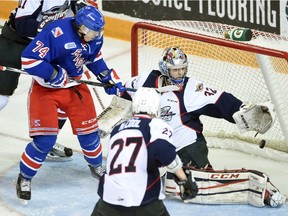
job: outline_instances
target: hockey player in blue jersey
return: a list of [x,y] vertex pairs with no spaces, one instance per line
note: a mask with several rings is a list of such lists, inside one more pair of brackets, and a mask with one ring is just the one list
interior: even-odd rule
[[57,109],[60,108],[66,113],[71,123],[73,133],[77,136],[85,158],[88,163],[94,177],[99,178],[105,171],[102,165],[102,154],[100,140],[98,133],[98,123],[96,112],[91,94],[86,84],[80,84],[74,81],[81,78],[84,64],[92,71],[99,81],[103,83],[111,83],[113,86],[104,90],[109,94],[117,94],[124,91],[121,81],[114,70],[108,68],[101,54],[101,49],[103,44],[104,18],[100,11],[93,7],[87,6],[79,10],[74,17],[62,19],[51,23],[40,32],[26,48],[22,54],[22,67],[31,75],[33,75],[33,83],[28,98],[29,130],[29,134],[34,140],[27,145],[21,158],[20,165],[20,173],[16,184],[17,195],[20,199],[27,200],[31,200],[31,180],[35,175],[41,166],[56,140],[58,132],[57,115]]
[[[76,11],[78,9],[84,5],[92,5],[97,7],[97,2],[93,0],[80,0],[76,1],[66,0],[59,0],[55,1],[45,0],[32,0],[26,1],[19,1],[18,6],[11,13],[8,21],[4,23],[0,40],[0,65],[21,69],[21,53],[25,48],[37,34],[39,32],[49,23],[55,20],[67,17],[71,17]],[[21,74],[7,71],[0,73],[0,112],[8,103],[9,99],[13,94],[18,85],[19,75]],[[72,149],[64,146],[58,143],[56,143],[48,155],[47,159],[62,161],[70,160],[73,153]],[[59,130],[63,127],[67,117],[60,109],[58,118]]]
[[138,88],[133,99],[132,106],[133,117],[115,127],[111,133],[107,148],[108,153],[107,158],[107,171],[100,180],[98,191],[100,198],[93,211],[92,215],[111,216],[133,215],[142,216],[168,216],[169,214],[162,201],[165,197],[162,190],[162,183],[158,167],[161,166],[167,166],[170,171],[176,175],[177,182],[182,190],[182,199],[193,198],[196,196],[198,189],[190,172],[186,175],[182,168],[182,163],[180,159],[176,154],[173,144],[173,129],[166,123],[162,120],[158,118],[160,110],[160,97],[154,88]]

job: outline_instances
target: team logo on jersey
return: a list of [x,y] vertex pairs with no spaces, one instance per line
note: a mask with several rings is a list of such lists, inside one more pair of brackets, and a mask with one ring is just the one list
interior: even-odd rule
[[84,58],[82,56],[82,49],[77,49],[76,51],[72,53],[72,56],[75,56],[73,60],[75,62],[75,66],[78,68],[78,72],[81,71],[81,68],[84,63]]
[[198,83],[196,86],[195,92],[201,92],[204,88],[204,87],[203,83]]
[[59,27],[55,27],[57,28],[52,29],[52,31],[51,31],[54,37],[56,38],[62,35],[63,33],[62,29]]
[[171,107],[169,106],[164,106],[166,107],[162,107],[161,110],[160,118],[166,122],[167,122],[171,121],[172,117],[177,114],[171,112],[170,109],[171,111]]
[[65,49],[72,49],[77,47],[75,43],[76,42],[71,42],[67,43],[64,45]]

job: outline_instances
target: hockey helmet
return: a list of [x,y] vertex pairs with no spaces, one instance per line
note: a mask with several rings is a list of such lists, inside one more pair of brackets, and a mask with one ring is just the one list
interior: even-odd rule
[[136,92],[132,99],[132,112],[135,114],[145,114],[154,115],[157,117],[159,117],[160,111],[160,96],[154,88],[142,87],[140,87]]
[[103,32],[105,23],[104,18],[102,14],[99,10],[92,6],[86,6],[77,11],[75,16],[75,18],[74,16],[76,26],[79,28],[83,25],[85,26],[84,30],[81,30],[84,32],[84,36],[85,35],[89,33],[93,33],[93,37],[94,36],[93,40],[97,40],[101,38],[103,36]]
[[[159,68],[160,70],[163,75],[168,76],[169,80],[174,84],[179,85],[183,84],[185,77],[187,73],[188,67],[188,62],[186,54],[178,47],[172,47],[165,49],[162,55],[162,57],[160,61],[159,62]],[[183,77],[177,78],[171,76],[170,71],[172,69],[185,69],[185,74],[184,72]]]

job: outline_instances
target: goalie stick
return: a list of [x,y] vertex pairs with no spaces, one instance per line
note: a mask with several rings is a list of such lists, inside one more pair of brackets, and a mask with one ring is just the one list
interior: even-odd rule
[[[83,83],[89,85],[100,87],[109,88],[114,86],[113,84],[96,82],[87,80],[77,80],[71,79],[68,81],[72,82]],[[160,93],[171,91],[178,91],[179,89],[180,88],[174,85],[169,85],[167,86],[156,88],[156,90]],[[22,74],[29,75],[26,71],[19,69],[11,67],[1,66],[0,67],[0,71],[7,71],[14,72]],[[136,92],[137,90],[138,89],[130,88],[125,88],[126,91]]]

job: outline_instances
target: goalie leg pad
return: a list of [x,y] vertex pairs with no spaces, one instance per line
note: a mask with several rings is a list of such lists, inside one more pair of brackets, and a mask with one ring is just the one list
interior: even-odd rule
[[114,96],[110,104],[98,117],[99,130],[99,134],[100,138],[104,138],[109,135],[113,128],[117,125],[121,123],[132,116],[132,102],[128,100]]
[[258,207],[262,207],[265,206],[264,200],[265,198],[265,193],[267,189],[267,183],[269,180],[267,176],[263,173],[258,171],[241,169],[241,170],[208,170],[200,169],[196,170],[192,168],[192,173],[197,183],[199,190],[198,195],[193,199],[184,201],[187,202],[205,204],[247,204]]
[[181,199],[180,194],[180,189],[176,182],[174,180],[174,174],[171,172],[167,171],[165,177],[164,184],[164,188],[165,194],[169,196],[169,194],[173,194],[173,197],[180,199]]

